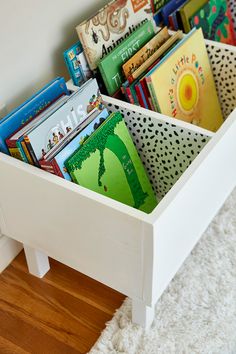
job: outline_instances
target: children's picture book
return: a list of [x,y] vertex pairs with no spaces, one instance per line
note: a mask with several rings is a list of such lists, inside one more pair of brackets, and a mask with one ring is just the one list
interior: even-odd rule
[[202,28],[203,32],[205,38],[216,41],[232,45],[236,45],[236,37],[234,32],[234,28],[229,4],[227,0],[210,0],[189,19],[190,27]]
[[33,164],[33,161],[26,147],[24,140],[24,135],[31,129],[36,126],[42,121],[46,119],[65,103],[70,97],[66,95],[64,95],[54,102],[47,108],[39,114],[32,119],[28,121],[9,137],[6,139],[6,143],[10,152],[11,156],[28,163]]
[[191,17],[209,1],[207,0],[197,0],[199,1],[188,0],[179,10],[179,12],[180,18],[184,32],[187,33],[191,30],[191,27],[189,22]]
[[102,59],[141,25],[148,20],[152,20],[152,12],[150,2],[149,0],[116,0],[109,3],[101,9],[93,16],[76,27],[77,32],[82,45],[91,70],[95,70],[100,60]]
[[81,43],[79,41],[73,45],[63,53],[63,56],[70,75],[74,85],[79,86],[80,86],[86,81],[91,78],[92,78],[92,73],[88,65]]
[[[171,13],[172,13],[185,3],[186,3],[187,0],[170,0],[163,8],[162,6],[161,12],[163,20],[164,25],[168,26],[169,24],[169,17]],[[197,0],[193,0],[195,1]]]
[[148,213],[150,213],[158,203],[143,165],[122,116],[118,111],[109,116],[106,120],[85,142],[73,155],[66,160],[65,165],[72,178],[75,183],[123,203]]
[[61,96],[64,95],[70,95],[65,82],[65,79],[61,77],[57,77],[45,86],[35,94],[11,112],[5,117],[1,119],[0,124],[0,151],[9,154],[9,150],[5,141],[8,137],[28,121],[37,115],[41,112],[53,102]]
[[170,37],[167,27],[165,27],[161,30],[149,41],[135,54],[127,61],[123,64],[122,68],[125,76],[127,78],[136,70],[150,57],[157,51],[157,49],[161,47],[161,45],[165,43]]
[[147,74],[146,78],[148,85],[156,110],[170,117],[174,117],[199,126],[214,132],[220,127],[223,122],[223,118],[216,90],[203,35],[201,29],[194,29],[188,34]]
[[103,109],[103,105],[101,96],[96,79],[89,79],[79,90],[72,94],[65,104],[45,120],[24,135],[24,140],[35,164],[35,165],[39,166],[39,160],[68,134],[69,134],[71,130],[75,128],[86,119],[87,115],[95,108]]
[[54,154],[52,154],[47,157],[47,155],[42,159],[40,161],[40,167],[49,172],[53,173],[70,181],[71,181],[71,177],[67,171],[64,164],[67,158],[69,158],[86,140],[107,118],[110,115],[105,107],[101,112],[97,110],[86,119],[84,126],[80,127],[74,135],[65,140],[64,144],[60,147],[59,151],[55,150]]
[[132,56],[145,44],[156,34],[154,29],[153,22],[149,21],[146,22],[133,33],[119,45],[109,54],[101,60],[98,66],[102,77],[109,95],[112,95],[120,88],[123,81],[122,65]]

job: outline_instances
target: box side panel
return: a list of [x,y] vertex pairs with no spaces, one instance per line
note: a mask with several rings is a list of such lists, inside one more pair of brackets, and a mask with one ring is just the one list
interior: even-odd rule
[[113,99],[106,97],[106,101],[107,107],[110,112],[120,111],[124,118],[140,156],[148,174],[158,198],[161,200],[172,187],[200,152],[214,134],[203,129],[175,119],[171,119],[160,114]]
[[154,226],[154,257],[153,290],[152,299],[155,303],[176,273],[186,258],[232,190],[236,184],[236,116],[236,110],[224,124],[217,134],[212,139],[186,172],[160,204],[158,209],[152,215]]
[[49,256],[101,282],[131,297],[141,297],[141,281],[140,277],[141,267],[141,221],[138,219],[104,204],[99,202],[99,198],[91,198],[85,195],[91,192],[84,189],[86,193],[79,192],[80,187],[48,173],[32,167],[10,157],[0,154],[0,187],[1,205],[7,236],[19,241],[44,252]]

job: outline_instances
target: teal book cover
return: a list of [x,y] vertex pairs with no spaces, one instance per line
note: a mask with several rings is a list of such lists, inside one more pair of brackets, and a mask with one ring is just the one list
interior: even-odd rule
[[124,77],[122,71],[122,65],[126,62],[143,46],[155,35],[154,25],[151,21],[147,21],[140,27],[134,32],[130,35],[118,46],[114,49],[101,60],[98,66],[105,85],[109,95],[113,95],[121,87]]
[[72,179],[75,183],[140,210],[149,213],[157,206],[157,200],[144,167],[121,114],[117,112],[110,115],[108,119],[97,129],[73,155],[66,160],[65,165]]

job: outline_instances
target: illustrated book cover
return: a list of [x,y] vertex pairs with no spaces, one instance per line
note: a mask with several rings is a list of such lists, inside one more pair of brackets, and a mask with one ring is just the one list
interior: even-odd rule
[[66,85],[64,78],[60,77],[57,77],[45,86],[34,95],[27,100],[10,113],[5,117],[1,119],[0,124],[0,151],[9,154],[9,151],[5,140],[13,133],[29,120],[33,118],[47,107],[53,102],[61,96],[65,94],[69,96],[69,92]]
[[120,112],[115,112],[97,129],[73,155],[66,160],[65,165],[72,178],[75,183],[123,203],[143,211],[149,213],[156,207],[157,201],[151,185],[137,151],[122,116]]
[[89,116],[85,121],[85,127],[79,127],[79,129],[73,137],[69,137],[67,142],[66,140],[60,149],[47,157],[47,155],[39,161],[41,168],[47,171],[55,174],[66,179],[71,181],[71,178],[66,169],[64,164],[67,159],[83,144],[90,135],[94,133],[94,132],[107,118],[110,115],[105,107],[101,112],[97,110],[95,118],[93,113],[91,118],[91,120]]
[[152,20],[152,12],[150,2],[149,0],[116,0],[109,3],[105,6],[93,16],[76,27],[77,32],[82,45],[91,70],[95,70],[100,60],[103,58],[125,39],[141,25],[148,20]]
[[223,118],[218,98],[203,35],[201,29],[194,29],[188,34],[147,74],[146,79],[156,110],[168,116],[183,120],[214,132],[220,127],[223,122]]
[[86,81],[91,78],[92,78],[92,72],[91,72],[86,59],[81,43],[79,41],[73,45],[63,53],[63,56],[70,75],[74,85],[79,86],[81,86]]
[[146,22],[133,33],[118,46],[109,54],[104,58],[100,62],[98,66],[100,72],[103,79],[109,95],[113,95],[116,91],[120,89],[121,85],[124,80],[122,70],[122,65],[132,56],[145,44],[155,35],[154,27],[152,21]]
[[209,0],[203,7],[190,18],[190,27],[202,28],[204,36],[207,39],[218,41],[223,43],[232,45],[236,45],[236,39],[230,8],[227,0]]
[[[187,0],[171,0],[161,9],[161,13],[163,20],[164,25],[168,26],[169,24],[169,18],[170,14],[177,10],[178,8],[184,4]],[[197,0],[193,0],[195,1]]]
[[179,9],[179,13],[180,21],[181,21],[184,32],[187,33],[191,30],[192,27],[191,27],[189,22],[192,16],[208,2],[208,0],[202,0],[194,1],[190,0]]
[[69,99],[69,95],[63,95],[44,110],[39,114],[32,119],[28,121],[15,132],[8,138],[6,139],[6,143],[8,147],[10,154],[14,157],[27,163],[33,164],[33,161],[28,151],[24,141],[24,135],[34,127],[38,125],[42,121],[46,119],[65,103]]
[[103,105],[100,92],[98,88],[98,85],[95,79],[90,79],[77,91],[71,95],[68,101],[53,114],[34,128],[24,136],[24,140],[35,164],[35,165],[39,166],[39,161],[42,157],[65,137],[73,129],[81,123],[94,108],[98,107],[102,109]]

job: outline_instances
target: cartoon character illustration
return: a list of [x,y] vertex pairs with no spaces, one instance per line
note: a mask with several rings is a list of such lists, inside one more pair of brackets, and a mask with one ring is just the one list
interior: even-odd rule
[[87,113],[89,113],[95,108],[99,109],[97,110],[102,110],[104,106],[103,103],[100,91],[98,89],[97,96],[95,94],[91,97],[89,101],[89,105],[87,107]]
[[71,127],[67,126],[66,129],[66,133],[69,133],[71,131]]
[[42,158],[43,160],[46,154],[46,152],[43,148],[42,151]]
[[59,141],[59,139],[56,133],[54,131],[53,134],[53,142],[55,146]]
[[50,138],[48,141],[47,147],[48,151],[52,149],[53,145],[52,141],[51,140]]
[[62,140],[64,136],[61,132],[60,130],[58,134],[59,136],[59,140]]

